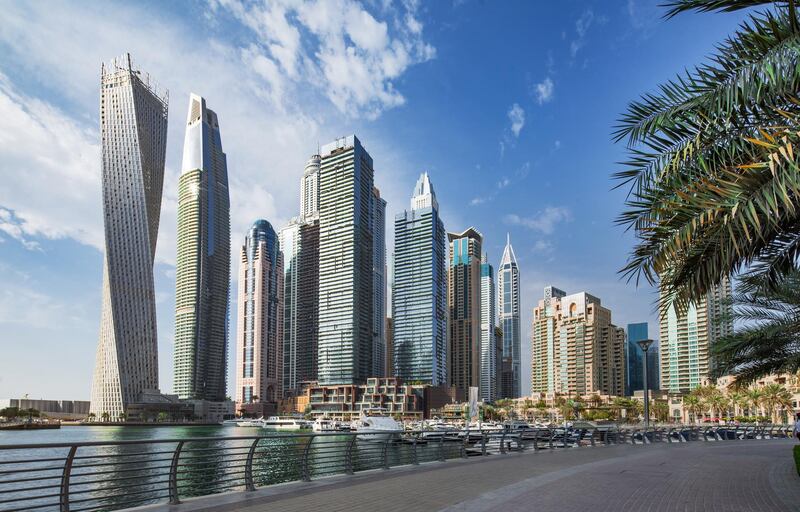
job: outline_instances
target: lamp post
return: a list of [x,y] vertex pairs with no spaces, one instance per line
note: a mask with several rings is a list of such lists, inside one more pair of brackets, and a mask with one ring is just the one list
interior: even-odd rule
[[650,339],[645,339],[643,340],[637,341],[638,346],[641,348],[644,354],[643,361],[643,387],[644,409],[644,417],[645,435],[646,437],[646,432],[649,426],[649,395],[648,390],[647,359],[647,353],[654,340]]

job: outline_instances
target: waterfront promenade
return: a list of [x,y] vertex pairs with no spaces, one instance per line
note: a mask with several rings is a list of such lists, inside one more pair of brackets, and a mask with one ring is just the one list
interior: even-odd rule
[[187,500],[179,505],[155,505],[136,509],[149,512],[230,511],[265,512],[270,511],[293,512],[428,511],[434,510],[479,512],[493,510],[550,512],[591,511],[647,511],[651,512],[724,511],[800,511],[800,480],[794,468],[791,452],[794,440],[784,440],[602,446],[592,449],[572,449],[495,455],[358,473],[353,476],[339,476],[312,481],[275,485],[252,492],[238,492]]

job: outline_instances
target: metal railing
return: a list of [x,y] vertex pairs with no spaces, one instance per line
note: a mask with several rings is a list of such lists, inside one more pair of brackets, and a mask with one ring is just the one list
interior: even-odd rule
[[503,432],[482,430],[424,431],[407,431],[391,433],[308,433],[249,436],[46,444],[0,445],[0,511],[23,510],[53,510],[77,512],[120,509],[158,502],[180,503],[181,499],[233,490],[253,491],[257,488],[288,481],[308,481],[326,476],[460,458],[517,452],[527,450],[538,451],[625,444],[712,442],[788,438],[792,436],[791,427],[784,425],[725,427],[672,426],[641,428],[594,427],[590,428],[530,428]]

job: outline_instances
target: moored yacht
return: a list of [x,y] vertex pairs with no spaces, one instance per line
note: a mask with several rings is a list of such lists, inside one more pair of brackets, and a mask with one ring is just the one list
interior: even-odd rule
[[387,414],[386,409],[368,409],[363,411],[360,417],[351,424],[351,429],[359,434],[358,439],[368,441],[383,441],[388,439],[403,430],[403,426],[398,422]]
[[311,423],[303,419],[293,417],[271,416],[263,423],[262,428],[270,430],[278,430],[293,431],[309,429],[311,428]]

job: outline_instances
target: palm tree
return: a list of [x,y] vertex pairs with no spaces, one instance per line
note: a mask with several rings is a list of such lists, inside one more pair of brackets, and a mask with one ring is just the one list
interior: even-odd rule
[[734,11],[758,5],[771,6],[749,15],[734,34],[721,43],[707,62],[659,86],[658,92],[647,94],[630,104],[618,123],[614,139],[627,142],[629,157],[622,170],[616,174],[620,186],[631,187],[625,210],[617,221],[635,232],[638,242],[621,272],[631,279],[660,283],[662,308],[675,302],[679,307],[703,297],[709,288],[743,267],[751,267],[773,279],[792,270],[800,250],[800,152],[793,149],[800,144],[800,99],[800,23],[794,0],[668,0],[666,18],[690,11]]
[[762,394],[763,392],[762,402],[766,410],[770,416],[770,420],[774,422],[778,417],[781,410],[792,407],[792,396],[781,384],[773,383],[762,386]]
[[735,375],[737,384],[746,385],[770,374],[795,373],[800,369],[800,270],[794,270],[774,280],[762,274],[751,273],[744,276],[731,298],[733,320],[744,325],[731,335],[719,339],[711,346],[712,360],[711,374],[716,377],[729,374]]
[[693,393],[689,393],[683,397],[683,406],[689,413],[692,417],[696,423],[699,423],[700,414],[703,412],[704,406],[699,396]]
[[718,418],[723,416],[723,412],[728,408],[730,402],[721,392],[717,391],[717,392],[710,395],[706,397],[705,402],[706,406],[710,409],[712,417]]
[[752,416],[759,416],[760,408],[762,404],[763,393],[760,389],[756,388],[752,388],[747,390],[746,394],[752,407]]
[[744,411],[749,403],[749,399],[745,393],[737,391],[733,391],[728,394],[728,397],[734,409],[733,412],[735,416],[740,415],[744,416]]

